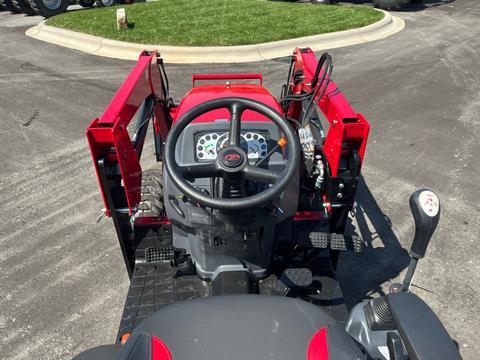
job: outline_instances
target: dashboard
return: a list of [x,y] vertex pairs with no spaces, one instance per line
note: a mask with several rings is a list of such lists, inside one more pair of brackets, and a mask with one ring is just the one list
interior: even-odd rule
[[[213,160],[217,158],[217,153],[220,149],[228,144],[228,132],[224,131],[213,131],[215,132],[197,133],[195,137],[196,139],[196,145],[195,156],[198,161],[206,160]],[[249,159],[257,159],[266,155],[268,150],[268,131],[241,131],[241,147],[247,154]]]

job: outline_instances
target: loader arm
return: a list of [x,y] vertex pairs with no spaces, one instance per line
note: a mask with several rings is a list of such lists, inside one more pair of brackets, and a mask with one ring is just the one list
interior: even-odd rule
[[[319,96],[314,100],[327,120],[330,126],[328,130],[326,139],[323,145],[323,151],[328,161],[331,173],[334,177],[338,175],[341,158],[353,149],[357,150],[361,161],[363,161],[369,130],[369,124],[362,114],[356,113],[346,98],[333,81],[330,78],[326,90],[321,97]],[[289,85],[291,91],[293,95],[298,95],[312,91],[311,83],[314,76],[318,61],[315,56],[315,53],[310,49],[298,49],[297,47],[292,58],[293,62],[293,73],[292,79],[298,78],[301,81],[291,81]],[[299,118],[302,110],[302,106],[301,102],[292,102],[286,112],[287,116],[297,119]],[[351,149],[346,149],[348,144]]]
[[[142,171],[140,164],[140,159],[145,133],[144,129],[138,129],[137,134],[143,135],[133,140],[126,129],[141,106],[152,108],[155,135],[161,139],[165,139],[169,130],[171,122],[168,114],[164,74],[158,69],[162,61],[157,53],[142,52],[137,63],[110,103],[101,117],[93,120],[86,132],[105,206],[105,212],[108,217],[114,210],[108,199],[107,191],[101,177],[99,166],[99,160],[107,160],[116,164],[123,180],[123,186],[126,203],[130,215],[132,216],[140,200],[141,177]],[[148,119],[142,119],[139,123],[143,126],[148,126]],[[150,112],[146,112],[145,117],[149,116]]]
[[[343,233],[348,213],[354,207],[354,200],[364,156],[370,125],[363,115],[355,112],[348,101],[328,74],[325,83],[325,91],[314,92],[315,88],[312,84],[319,62],[310,48],[302,49],[298,48],[293,52],[290,75],[286,87],[285,95],[292,97],[305,95],[313,92],[316,94],[313,102],[322,114],[326,124],[324,124],[325,138],[321,146],[322,154],[326,161],[324,205],[329,214],[329,225],[331,233]],[[304,110],[304,103],[300,101],[290,101],[284,110],[287,118],[301,120]],[[323,75],[325,70],[323,68],[319,73],[319,79]]]
[[[156,157],[160,162],[162,145],[172,124],[168,107],[168,83],[163,66],[162,60],[156,52],[145,52],[141,54],[137,63],[117,92],[101,117],[93,120],[86,132],[96,173],[105,207],[104,214],[112,218],[129,276],[132,276],[135,259],[135,250],[138,242],[131,224],[132,216],[136,211],[141,200],[142,172],[140,161],[145,138],[150,120],[153,122]],[[128,127],[134,117],[136,118],[133,134],[129,134]]]

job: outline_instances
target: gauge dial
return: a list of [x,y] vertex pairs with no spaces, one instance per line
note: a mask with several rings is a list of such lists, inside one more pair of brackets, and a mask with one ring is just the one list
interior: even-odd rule
[[217,155],[217,143],[219,136],[217,133],[210,133],[202,135],[198,140],[196,147],[196,154],[198,159],[203,160],[211,160],[216,159]]
[[248,146],[248,159],[257,159],[266,155],[267,153],[267,143],[265,137],[260,134],[253,132],[248,132],[242,135],[246,142]]

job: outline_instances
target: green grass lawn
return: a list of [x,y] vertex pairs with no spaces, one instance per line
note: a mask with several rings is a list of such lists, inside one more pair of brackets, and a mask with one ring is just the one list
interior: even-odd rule
[[132,29],[117,31],[116,26],[116,7],[72,11],[53,17],[46,22],[49,25],[123,41],[150,44],[191,46],[202,46],[213,45],[220,46],[254,44],[350,29],[365,26],[383,18],[383,14],[370,8],[362,6],[316,5],[312,4],[261,0],[161,0],[153,3],[140,3],[124,6]]

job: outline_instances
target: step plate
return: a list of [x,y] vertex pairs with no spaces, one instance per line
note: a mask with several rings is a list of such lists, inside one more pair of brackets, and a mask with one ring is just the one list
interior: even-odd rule
[[165,246],[163,247],[149,247],[145,249],[145,259],[147,263],[159,262],[164,261],[169,261],[174,259],[174,247],[172,246]]

